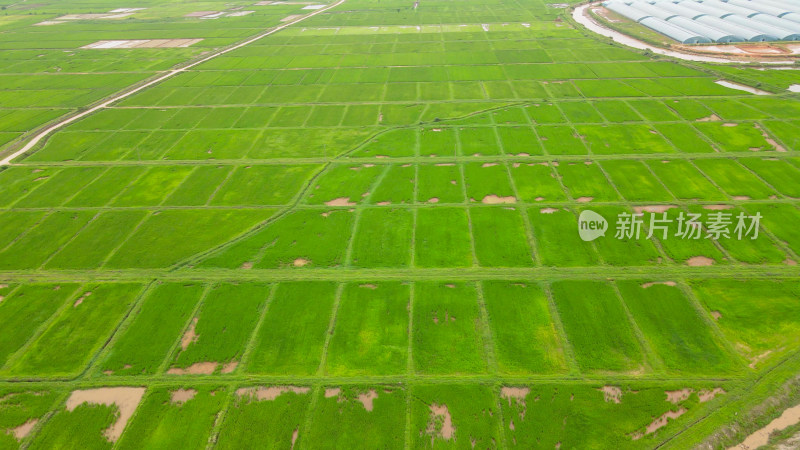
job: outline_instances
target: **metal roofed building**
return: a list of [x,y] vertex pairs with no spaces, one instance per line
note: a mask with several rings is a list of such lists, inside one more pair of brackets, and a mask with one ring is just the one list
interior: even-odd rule
[[606,8],[680,42],[686,44],[715,42],[720,43],[740,42],[791,41],[800,41],[800,2],[796,3],[788,0],[609,0],[603,3]]

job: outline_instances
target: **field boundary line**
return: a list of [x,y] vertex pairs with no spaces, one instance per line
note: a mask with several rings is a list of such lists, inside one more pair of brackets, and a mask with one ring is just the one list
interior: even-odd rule
[[235,385],[228,385],[223,388],[227,395],[222,404],[220,409],[217,413],[208,437],[206,448],[207,450],[211,450],[216,446],[220,432],[227,416],[228,411],[236,395]]
[[324,377],[325,367],[327,363],[328,349],[334,333],[337,318],[341,300],[345,286],[344,282],[338,284],[334,299],[334,303],[332,308],[331,315],[326,333],[319,365],[316,374],[319,377]]
[[278,289],[279,283],[273,283],[262,310],[259,315],[259,318],[246,345],[240,361],[239,367],[246,369],[250,357],[254,350],[254,348],[257,344],[258,336],[268,313],[269,309]]
[[53,132],[67,125],[119,101],[179,74],[187,71],[194,67],[220,56],[248,45],[270,35],[280,31],[290,26],[322,13],[342,4],[347,0],[338,0],[338,1],[296,19],[277,26],[237,44],[219,50],[211,54],[177,69],[170,70],[166,73],[132,88],[128,88],[95,106],[61,120],[36,133],[23,147],[0,160],[0,167],[10,165],[13,160],[29,151],[37,144]]
[[482,326],[481,337],[482,345],[485,359],[489,373],[495,375],[499,374],[499,368],[497,360],[497,349],[491,326],[491,320],[486,307],[482,283],[481,281],[475,281],[476,300],[479,314],[480,322]]
[[96,375],[102,364],[107,358],[109,352],[119,339],[122,334],[127,330],[135,319],[137,314],[141,311],[143,303],[148,299],[159,283],[157,280],[153,280],[148,284],[138,293],[136,298],[131,306],[123,318],[119,322],[109,337],[101,348],[91,359],[87,365],[81,376],[87,376]]
[[561,320],[559,311],[554,299],[550,283],[543,283],[541,286],[544,292],[547,303],[551,321],[559,338],[566,365],[566,369],[568,369],[568,375],[581,376],[581,370],[576,358],[574,350],[562,321]]
[[636,321],[628,306],[626,301],[621,292],[616,282],[612,281],[610,284],[621,306],[635,336],[642,350],[645,364],[652,370],[656,372],[665,372],[667,368],[663,360],[655,351],[650,341],[642,331],[639,325]]
[[215,286],[215,283],[210,282],[205,284],[196,304],[183,327],[181,328],[180,333],[176,338],[174,342],[166,354],[165,358],[155,370],[155,374],[160,375],[164,375],[171,363],[175,360],[179,353],[178,350],[181,344],[182,339],[198,314],[206,299]]

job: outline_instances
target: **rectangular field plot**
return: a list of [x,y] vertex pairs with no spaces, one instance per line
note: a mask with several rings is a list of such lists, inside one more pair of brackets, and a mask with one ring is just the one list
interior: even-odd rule
[[311,186],[305,201],[311,204],[326,204],[330,206],[350,206],[360,202],[367,197],[385,172],[388,167],[380,165],[376,166],[360,165],[337,165],[322,173]]
[[359,267],[404,267],[409,265],[412,254],[413,218],[414,212],[406,209],[372,208],[363,211],[360,215],[357,232],[354,238],[352,260],[349,264]]
[[737,161],[755,173],[759,177],[787,197],[796,198],[800,198],[800,187],[797,182],[800,177],[800,170],[796,167],[784,161],[770,158],[742,158]]
[[765,361],[771,360],[798,347],[798,342],[793,337],[797,335],[800,325],[798,310],[800,306],[797,301],[798,291],[798,284],[796,280],[777,281],[757,280],[696,280],[691,282],[691,287],[707,311],[728,339],[735,344],[735,348],[748,360],[750,368],[763,367]]
[[29,444],[33,428],[44,419],[46,414],[52,409],[59,395],[57,391],[37,389],[36,391],[13,388],[4,388],[0,393],[3,399],[0,403],[0,427],[10,431],[0,434],[0,444],[3,448],[12,449],[20,448],[20,444],[26,440]]
[[588,126],[577,126],[576,131],[583,139],[590,153],[602,155],[617,154],[640,154],[663,153],[672,153],[676,151],[667,141],[648,125],[627,124],[629,125]]
[[[215,447],[222,449],[239,449],[243,446],[253,448],[290,448],[303,440],[298,431],[304,421],[312,395],[310,387],[283,386],[260,387],[246,387],[237,389],[233,402],[228,409]],[[258,434],[252,431],[258,429]]]
[[663,263],[663,258],[661,253],[651,240],[647,238],[647,233],[649,222],[641,227],[642,231],[637,238],[636,233],[617,236],[617,228],[616,224],[621,214],[632,214],[636,211],[620,207],[594,207],[590,209],[602,216],[609,222],[609,228],[606,232],[605,237],[593,241],[602,261],[607,264],[618,266],[647,265]]
[[443,163],[435,165],[420,165],[418,169],[418,186],[417,201],[422,203],[426,202],[431,203],[462,203],[465,201],[462,175],[459,166],[451,163]]
[[89,360],[105,342],[142,289],[140,284],[98,284],[85,286],[81,291],[70,299],[71,305],[65,305],[44,330],[20,357],[8,364],[4,370],[7,374],[16,376],[23,375],[52,376],[74,375],[87,364]]
[[457,152],[458,141],[456,135],[456,128],[424,128],[420,130],[419,139],[419,156],[429,156],[433,155],[440,156],[455,156]]
[[[415,128],[408,128],[406,129],[390,130],[375,137],[355,151],[352,156],[357,157],[398,157],[415,156],[417,152],[417,140],[420,132]],[[446,136],[448,134],[442,133]],[[433,144],[429,142],[428,145]]]
[[[111,405],[83,402],[70,408],[64,407],[58,409],[35,436],[29,448],[38,449],[66,448],[83,449],[110,449],[112,444],[104,433],[113,426],[119,413],[119,408],[115,405]],[[120,437],[115,433],[116,438]]]
[[[522,216],[517,209],[509,207],[493,207],[470,208],[469,215],[472,227],[475,251],[479,265],[486,267],[524,267],[533,265],[533,258]],[[503,229],[503,233],[496,232]]]
[[396,204],[410,204],[414,202],[416,187],[416,166],[409,164],[395,165],[389,166],[387,171],[380,183],[374,191],[369,197],[369,202],[373,204],[383,205]]
[[733,152],[762,151],[767,151],[776,150],[775,146],[767,142],[765,136],[765,132],[752,123],[731,123],[707,122],[705,123],[696,123],[694,126],[709,138],[718,144],[718,148],[722,151]]
[[345,286],[336,316],[335,328],[328,349],[326,373],[338,375],[355,375],[359,374],[382,375],[404,373],[406,368],[408,347],[408,306],[410,293],[408,284],[392,283],[353,283]]
[[658,357],[670,372],[687,373],[722,373],[734,371],[740,366],[715,335],[710,321],[704,319],[678,287],[663,283],[647,284],[641,281],[619,281],[618,286],[624,300],[630,310],[634,320]]
[[491,163],[471,163],[463,165],[467,196],[471,202],[479,202],[490,203],[494,197],[506,198],[509,197],[515,198],[515,194],[510,182],[508,172],[505,164]]
[[234,173],[234,166],[197,166],[183,181],[161,204],[168,206],[201,206],[206,205],[219,188],[224,181]]
[[556,176],[554,171],[550,168],[548,163],[513,163],[510,168],[510,171],[513,183],[520,200],[528,203],[532,203],[538,201],[563,201],[567,199],[563,189]]
[[497,132],[503,147],[504,154],[515,154],[520,156],[535,155],[541,155],[543,152],[538,136],[532,128],[527,126],[521,127],[498,127]]
[[503,153],[498,143],[496,135],[493,128],[458,128],[458,138],[460,146],[460,154],[463,156],[478,155],[495,155]]
[[201,251],[211,248],[237,236],[272,215],[272,210],[261,209],[257,210],[168,210],[152,215],[138,227],[136,231],[107,262],[107,266],[115,268],[132,267],[162,267],[172,265]]
[[105,170],[99,167],[84,167],[82,168],[68,168],[56,173],[39,183],[38,188],[21,198],[14,205],[14,207],[21,208],[52,207],[61,205],[82,190]]
[[707,140],[700,136],[696,130],[691,125],[683,123],[658,123],[653,125],[654,129],[660,133],[676,148],[681,152],[686,153],[712,153],[718,150]]
[[327,449],[356,448],[398,448],[403,446],[404,436],[404,427],[398,424],[405,424],[406,398],[407,393],[392,386],[360,386],[356,387],[326,387],[316,394],[318,398],[314,409],[309,432],[303,439],[313,443],[314,448]]
[[578,216],[572,211],[567,209],[545,208],[529,208],[528,213],[533,233],[537,241],[537,251],[540,264],[547,266],[591,266],[597,264],[599,258],[591,243],[581,240],[577,232],[565,232],[565,230],[577,230],[578,224]]
[[3,299],[0,305],[0,319],[5,325],[0,333],[0,364],[5,365],[14,354],[23,347],[36,333],[39,328],[63,305],[67,298],[75,294],[77,286],[69,284],[32,284],[2,292]]
[[35,227],[20,235],[0,252],[0,269],[31,269],[39,267],[44,263],[88,223],[92,220],[94,213],[87,211],[56,211],[37,223]]
[[[485,329],[481,321],[476,289],[473,284],[420,282],[415,284],[415,294],[413,308],[413,353],[415,370],[420,373],[435,374],[469,374],[486,372],[487,368],[482,335]],[[459,349],[458,353],[452,350]]]
[[11,206],[25,196],[34,191],[52,177],[56,175],[59,170],[54,168],[39,168],[17,167],[11,167],[0,172],[0,207],[4,207]]
[[254,348],[248,360],[246,369],[248,373],[264,373],[280,375],[314,375],[319,367],[327,331],[331,318],[337,288],[334,283],[322,282],[298,282],[294,283],[281,283],[269,304],[265,317],[253,344]]
[[[733,259],[748,264],[773,264],[786,263],[787,255],[773,240],[765,231],[762,218],[758,231],[758,236],[756,238],[756,230],[747,230],[753,220],[748,217],[759,212],[763,215],[765,210],[761,205],[756,205],[751,212],[746,211],[741,207],[734,207],[723,205],[690,206],[688,210],[692,213],[702,213],[705,221],[715,220],[711,214],[717,214],[721,220],[729,220],[731,224],[729,229],[730,235],[721,235],[716,244]],[[738,225],[740,213],[743,217],[744,227],[741,231],[743,237],[740,239],[736,229]],[[709,231],[707,224],[705,231]]]
[[599,201],[614,201],[620,199],[619,195],[611,183],[597,164],[588,161],[584,163],[561,163],[556,170],[570,196],[579,201],[590,201],[594,200]]
[[777,193],[746,168],[734,160],[728,159],[700,159],[693,161],[695,166],[701,170],[713,182],[726,193],[736,200],[759,199],[765,199]]
[[462,448],[466,445],[474,445],[478,448],[493,448],[500,439],[498,425],[499,417],[497,404],[493,390],[490,386],[476,385],[471,386],[451,384],[413,386],[411,390],[412,401],[411,408],[411,448]]
[[628,372],[642,370],[644,366],[644,358],[642,350],[620,300],[610,285],[605,283],[584,281],[563,281],[552,284],[552,294],[560,317],[580,369],[587,372],[602,371]]
[[198,311],[181,338],[177,354],[168,373],[179,375],[190,373],[213,373],[220,369],[225,373],[233,371],[239,363],[268,298],[270,285],[245,283],[247,284],[224,284],[217,286],[208,293]]
[[163,447],[178,447],[188,449],[201,449],[206,447],[216,417],[221,409],[226,396],[231,394],[223,388],[203,387],[177,389],[173,388],[155,388],[147,393],[136,413],[126,428],[117,448],[128,449]]
[[565,360],[561,344],[551,317],[546,296],[540,286],[521,282],[508,282],[493,281],[482,283],[483,295],[495,345],[498,363],[501,372],[508,374],[549,373],[563,372],[565,368]]
[[88,224],[59,251],[45,263],[44,268],[83,269],[92,269],[101,267],[114,250],[132,233],[137,225],[149,214],[145,211],[121,210],[101,213],[92,221]]
[[[659,243],[664,252],[672,261],[682,264],[686,264],[701,260],[706,261],[710,260],[716,264],[722,264],[730,262],[728,257],[718,247],[713,240],[706,239],[706,230],[700,229],[699,231],[689,230],[686,224],[693,217],[688,214],[707,213],[695,218],[699,222],[703,222],[709,213],[714,211],[699,208],[686,210],[678,208],[670,208],[666,211],[652,213],[644,211],[643,219],[646,229],[650,228],[651,222],[654,227],[653,236]],[[665,218],[669,222],[662,222]],[[666,231],[662,227],[666,227]]]
[[576,130],[570,126],[557,126],[543,126],[536,129],[539,138],[543,143],[544,148],[547,153],[553,155],[585,155],[589,153],[585,145],[583,140]]
[[227,181],[218,187],[219,189],[209,203],[213,205],[280,205],[289,203],[292,199],[310,179],[311,175],[319,170],[320,166],[312,165],[284,166],[249,166],[236,168]]
[[671,193],[666,190],[657,177],[655,177],[645,164],[639,161],[621,160],[614,161],[604,161],[600,164],[612,182],[617,188],[622,196],[629,201],[650,201],[654,202],[665,201],[669,201],[674,199]]
[[298,267],[308,266],[313,267],[337,266],[343,264],[348,241],[346,237],[351,235],[355,214],[346,210],[323,211],[315,210],[302,210],[283,216],[264,226],[254,233],[226,248],[221,252],[210,257],[200,264],[204,267],[246,268],[271,268],[291,266]]
[[138,310],[133,314],[132,321],[121,333],[102,364],[103,372],[107,374],[123,375],[155,373],[161,364],[168,356],[173,346],[180,338],[203,291],[203,286],[199,284],[168,283],[160,285],[150,291]]
[[[667,393],[686,388],[685,384],[672,383],[663,387],[616,385],[579,385],[541,384],[530,386],[501,386],[500,399],[506,442],[509,447],[527,448],[534,442],[543,448],[557,447],[560,442],[562,448],[603,448],[614,447],[630,449],[640,449],[651,448],[671,434],[686,426],[699,402],[698,393],[711,391],[720,385],[706,383],[688,388],[687,398],[674,403],[667,400]],[[660,424],[663,419],[664,425],[655,428],[652,424]],[[675,418],[667,421],[667,415]]]
[[649,161],[646,163],[664,185],[674,194],[677,199],[684,200],[706,200],[711,201],[725,200],[726,196],[719,191],[701,172],[688,161],[678,160],[665,160],[663,161]]
[[462,208],[449,208],[433,207],[431,208],[421,208],[417,210],[416,230],[414,247],[415,257],[415,265],[421,267],[465,267],[472,266],[474,258],[472,238],[467,211]]

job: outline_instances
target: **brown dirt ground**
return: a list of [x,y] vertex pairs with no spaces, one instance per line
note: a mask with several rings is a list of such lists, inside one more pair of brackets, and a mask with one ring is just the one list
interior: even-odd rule
[[145,388],[141,387],[110,387],[93,389],[73,391],[66,403],[66,407],[68,411],[72,411],[78,406],[84,403],[104,405],[109,406],[115,405],[119,411],[119,415],[116,420],[104,433],[105,437],[112,442],[116,442],[122,433],[128,421],[136,409],[142,398],[145,392]]

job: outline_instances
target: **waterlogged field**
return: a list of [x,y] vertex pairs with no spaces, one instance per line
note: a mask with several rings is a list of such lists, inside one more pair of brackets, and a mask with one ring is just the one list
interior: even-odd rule
[[[585,33],[564,5],[538,2],[374,2],[144,2],[132,4],[4,3],[0,19],[0,156],[12,155],[43,128],[84,110],[87,115],[60,126],[0,170],[0,448],[657,448],[730,448],[798,402],[800,306],[800,183],[800,102],[790,91],[791,71],[677,62],[624,48]],[[775,93],[757,96],[714,83],[728,77]],[[597,226],[591,240],[579,234],[579,218],[592,212]],[[772,437],[771,445],[797,432],[791,426]],[[161,76],[167,77],[123,97],[119,95]]]

